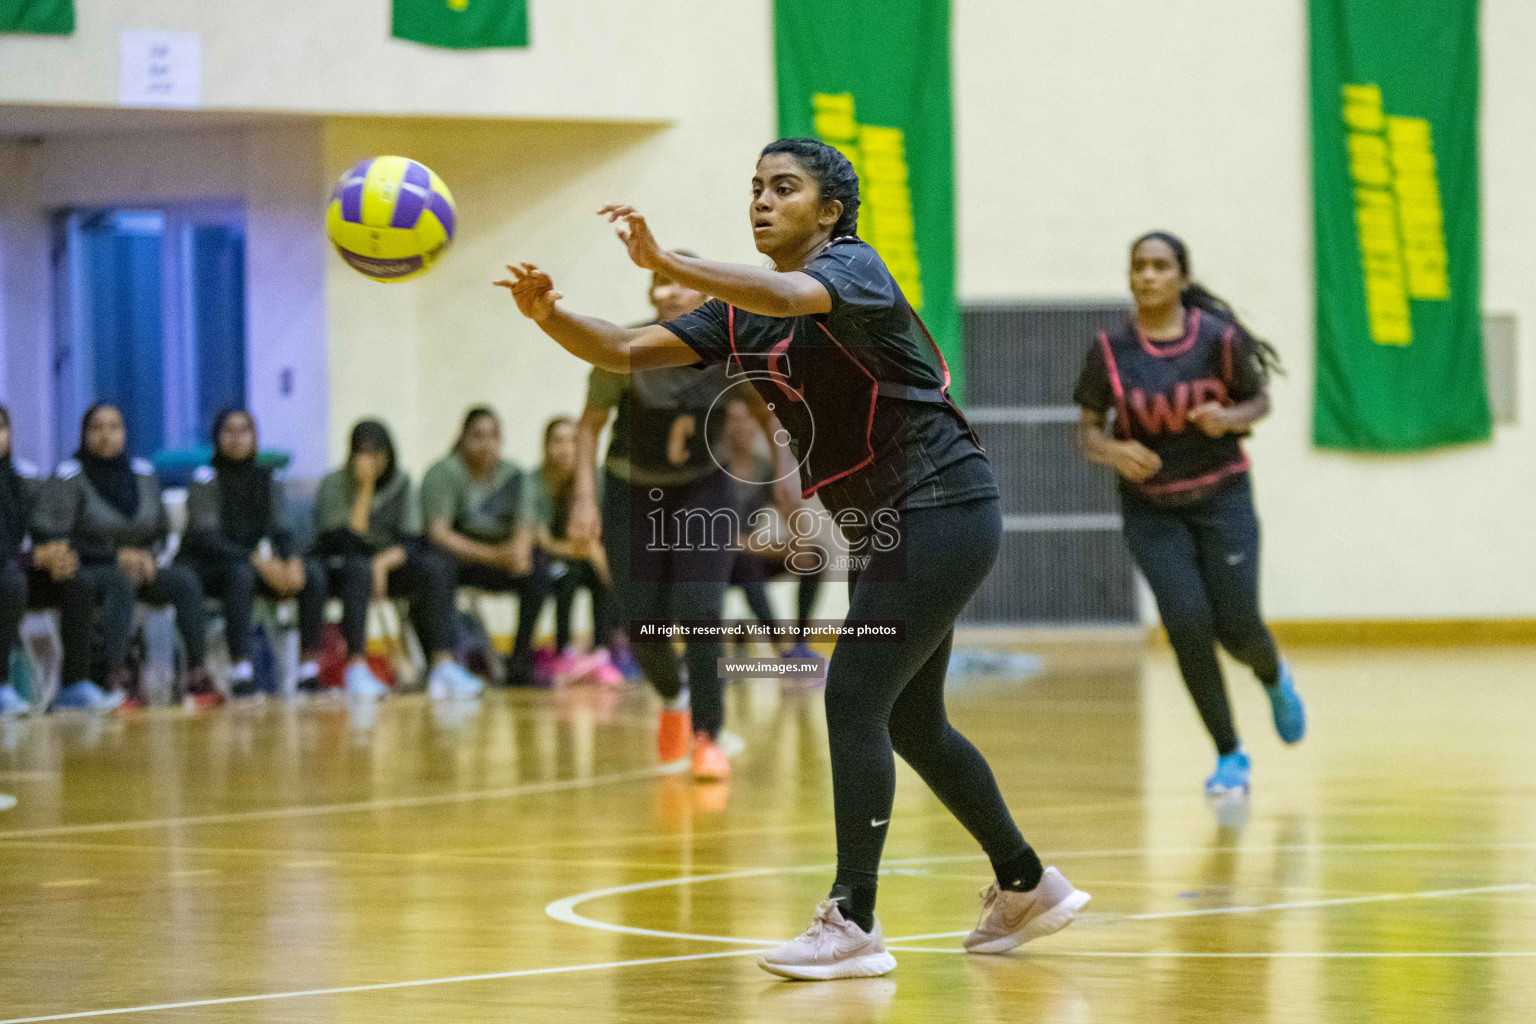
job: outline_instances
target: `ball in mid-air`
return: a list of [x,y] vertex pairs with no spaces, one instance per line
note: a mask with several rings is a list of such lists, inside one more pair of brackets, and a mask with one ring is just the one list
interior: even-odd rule
[[381,156],[358,163],[343,174],[334,191],[326,213],[326,231],[341,257],[355,270],[372,279],[385,282],[402,281],[426,273],[448,248],[455,234],[456,209],[452,194],[441,178],[423,164],[400,156]]

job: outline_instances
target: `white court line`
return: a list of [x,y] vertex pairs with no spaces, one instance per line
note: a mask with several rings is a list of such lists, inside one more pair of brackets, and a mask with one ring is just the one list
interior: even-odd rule
[[[804,873],[829,870],[833,864],[789,868],[764,868],[735,872],[677,877],[594,890],[551,902],[544,908],[547,915],[562,922],[590,929],[642,936],[745,945],[777,944],[783,940],[718,936],[650,929],[595,920],[578,913],[574,908],[590,900],[640,891],[778,874]],[[1383,902],[1446,898],[1536,889],[1536,883],[1517,883],[1462,889],[1380,894],[1326,899],[1113,916],[1098,916],[1085,920],[1100,924],[1256,913]],[[956,931],[887,939],[889,944],[962,937],[969,931]],[[932,858],[908,858],[885,863],[916,864],[970,858],[936,857]],[[1081,856],[1073,854],[1059,854],[1055,857]]]
[[[1053,958],[1215,959],[1343,959],[1518,958],[1536,958],[1536,951],[1429,951],[1419,952],[1387,951],[1379,952],[1355,951],[1203,952],[1181,951],[1037,951],[1031,947],[1028,959]],[[897,939],[886,943],[889,952],[964,954],[964,949],[956,947],[896,946]]]
[[632,771],[595,776],[583,779],[571,779],[457,793],[383,799],[171,818],[70,825],[0,832],[0,841],[67,835],[96,834],[139,830],[289,819],[361,812],[469,803],[562,792],[644,780],[688,771],[690,766],[686,760]]
[[335,995],[548,975],[733,957],[748,955],[763,950],[744,950],[607,962],[394,982],[215,998],[179,1002],[37,1016],[0,1020],[0,1024],[36,1024],[40,1022],[138,1013],[330,995]]
[[17,801],[16,797],[6,794],[0,794],[0,811],[7,810],[16,806]]

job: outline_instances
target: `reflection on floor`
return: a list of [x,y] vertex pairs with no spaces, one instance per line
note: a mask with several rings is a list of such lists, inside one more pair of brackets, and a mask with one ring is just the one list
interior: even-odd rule
[[1021,681],[977,676],[951,685],[952,716],[989,756],[1026,835],[1095,900],[1075,927],[1009,958],[959,954],[987,870],[973,843],[904,768],[891,828],[879,915],[901,966],[886,979],[820,985],[779,982],[754,967],[753,950],[799,931],[831,879],[830,795],[820,698],[762,683],[732,688],[729,726],[746,744],[730,786],[698,786],[653,760],[653,702],[643,690],[497,693],[478,705],[437,705],[405,697],[368,712],[326,701],[96,720],[57,718],[0,725],[0,791],[19,799],[0,819],[0,1021],[143,1008],[118,1020],[435,1022],[756,1021],[1522,1021],[1536,1002],[1536,657],[1526,650],[1293,651],[1314,731],[1298,749],[1278,744],[1256,683],[1231,673],[1239,724],[1256,766],[1250,804],[1209,808],[1198,791],[1214,757],[1165,651],[1106,657],[1065,648],[1046,653],[1046,672]]

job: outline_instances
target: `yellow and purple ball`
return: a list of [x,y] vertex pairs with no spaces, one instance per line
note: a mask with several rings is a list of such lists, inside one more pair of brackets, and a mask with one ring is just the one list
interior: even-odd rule
[[379,282],[396,282],[418,276],[429,270],[451,244],[455,233],[456,209],[452,194],[441,178],[421,163],[400,156],[381,156],[359,163],[343,174],[333,193],[326,214],[326,231],[341,257],[356,271]]

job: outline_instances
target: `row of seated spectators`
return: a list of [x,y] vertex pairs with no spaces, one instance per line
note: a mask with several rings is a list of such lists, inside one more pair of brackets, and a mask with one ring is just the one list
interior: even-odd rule
[[[84,415],[78,451],[47,477],[12,457],[10,414],[0,406],[0,665],[7,665],[25,611],[49,608],[59,611],[63,684],[52,707],[106,711],[135,698],[129,655],[136,604],[171,606],[186,658],[185,690],[211,700],[218,691],[207,665],[208,598],[221,602],[231,663],[226,689],[237,697],[254,691],[250,628],[257,598],[298,604],[301,690],[317,688],[326,606],[333,598],[340,604],[346,690],[355,697],[378,697],[387,691],[365,658],[369,603],[386,597],[407,599],[413,626],[430,665],[427,688],[434,698],[474,696],[485,684],[455,660],[457,587],[517,595],[519,627],[505,673],[511,683],[530,679],[534,622],[547,596],[557,597],[557,650],[570,646],[570,606],[577,586],[592,589],[598,637],[608,628],[601,552],[562,539],[575,457],[574,423],[557,418],[545,430],[545,461],[528,474],[503,457],[499,418],[485,407],[470,410],[451,452],[428,470],[418,491],[397,461],[394,444],[384,424],[366,419],[352,429],[347,461],[324,477],[314,498],[311,538],[303,543],[290,526],[284,476],[258,454],[256,422],[245,410],[227,410],[213,424],[213,459],[195,472],[186,497],[186,528],[175,544],[165,498],[152,465],[129,456],[124,419],[117,408],[101,403]],[[27,711],[24,700],[9,683],[0,687],[0,715]]]

